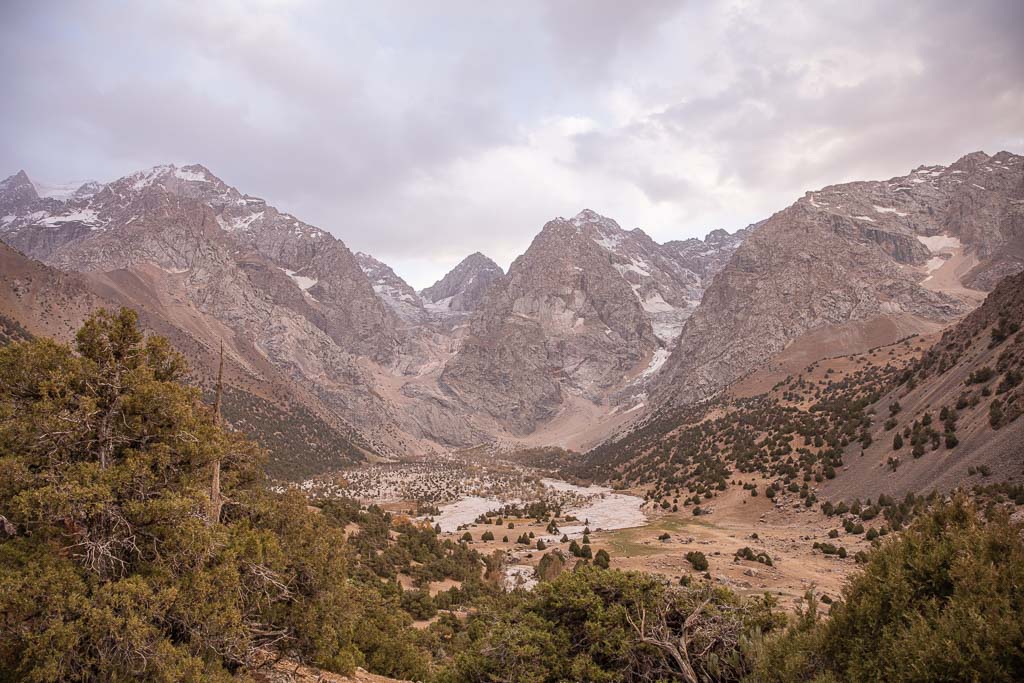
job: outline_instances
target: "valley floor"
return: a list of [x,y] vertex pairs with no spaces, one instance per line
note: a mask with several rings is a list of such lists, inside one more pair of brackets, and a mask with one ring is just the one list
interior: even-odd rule
[[[702,508],[704,514],[695,517],[690,507],[673,512],[645,500],[645,488],[616,491],[600,487],[583,487],[551,478],[549,473],[496,459],[465,461],[455,454],[439,461],[389,464],[356,469],[304,483],[303,487],[317,495],[345,495],[441,526],[442,537],[460,541],[468,531],[472,547],[487,557],[498,551],[505,553],[505,587],[533,586],[534,570],[544,554],[557,548],[570,558],[569,544],[580,539],[589,520],[591,551],[607,550],[613,567],[656,574],[675,584],[686,575],[700,576],[685,556],[695,550],[706,555],[712,580],[742,594],[773,594],[787,611],[794,608],[812,586],[818,595],[838,596],[844,583],[856,568],[854,554],[871,546],[864,536],[843,533],[839,523],[816,508],[808,509],[798,497],[779,494],[774,502],[763,496],[752,497],[741,485],[732,485]],[[532,518],[505,516],[500,526],[475,522],[480,516],[510,503],[527,503],[543,498],[559,501],[578,522],[560,522],[556,534],[548,533],[547,524]],[[742,547],[770,555],[772,566],[735,557]],[[827,555],[812,547],[816,541],[846,548],[847,558]],[[451,587],[440,583],[429,588],[433,594]],[[516,542],[523,534],[532,535],[529,546]],[[829,539],[829,531],[838,528],[841,537]],[[545,550],[536,550],[536,540],[544,540]],[[486,541],[481,538],[489,530],[495,539]],[[749,480],[761,490],[767,482]]]

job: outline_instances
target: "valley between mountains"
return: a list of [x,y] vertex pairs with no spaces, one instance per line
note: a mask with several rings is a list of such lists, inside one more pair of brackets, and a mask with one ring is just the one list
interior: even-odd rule
[[[376,591],[395,590],[419,657],[428,647],[417,641],[472,618],[479,595],[533,589],[574,566],[641,570],[671,586],[705,580],[746,598],[801,611],[811,590],[829,606],[884,536],[901,531],[943,496],[958,488],[1020,520],[1024,489],[1024,157],[975,151],[946,166],[920,166],[902,177],[821,187],[747,228],[661,244],[590,209],[548,221],[506,272],[483,253],[470,254],[434,285],[417,292],[381,259],[350,251],[336,236],[234,188],[200,165],[155,167],[106,183],[54,188],[37,184],[22,170],[0,184],[0,343],[48,337],[68,343],[97,308],[133,310],[143,331],[166,338],[190,363],[187,378],[233,430],[261,444],[273,495],[302,491],[301,514],[329,524]],[[262,644],[236,660],[274,680],[317,680],[318,670],[267,668]],[[339,671],[367,661],[375,672],[427,671],[377,652],[364,659],[313,658]],[[410,559],[429,545],[438,557]]]
[[1024,268],[1022,157],[977,152],[944,166],[921,167],[900,178],[827,187],[809,193],[778,213],[744,229],[658,244],[639,229],[628,230],[590,210],[548,222],[506,273],[482,253],[471,254],[434,285],[417,293],[392,269],[369,254],[354,254],[338,238],[229,185],[202,166],[159,166],[105,184],[87,183],[74,190],[37,187],[23,171],[0,182],[0,238],[5,242],[2,312],[30,332],[66,338],[85,312],[100,304],[138,309],[146,326],[171,338],[195,364],[195,381],[209,389],[217,348],[224,341],[227,360],[225,409],[232,424],[261,438],[272,453],[272,474],[294,480],[349,464],[485,446],[501,453],[545,445],[583,452],[651,417],[659,407],[701,402],[787,353],[799,363],[891,343],[910,334],[933,334],[970,312],[1001,278]]

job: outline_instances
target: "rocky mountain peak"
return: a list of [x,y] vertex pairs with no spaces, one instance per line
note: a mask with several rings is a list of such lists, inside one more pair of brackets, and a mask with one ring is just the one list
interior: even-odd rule
[[430,310],[444,312],[471,312],[476,310],[481,303],[487,290],[494,281],[504,275],[504,271],[492,260],[480,252],[474,252],[465,258],[442,278],[433,285],[419,292]]
[[4,217],[16,214],[18,210],[39,199],[39,195],[25,171],[21,170],[0,182],[0,212]]
[[24,186],[31,186],[32,184],[26,172],[22,169],[0,182],[0,191],[7,191]]
[[355,252],[355,258],[362,271],[369,280],[372,287],[377,296],[401,318],[407,321],[421,321],[424,314],[424,307],[421,298],[410,285],[394,272],[391,267],[370,255],[363,252]]
[[747,237],[709,287],[698,310],[687,321],[660,382],[660,393],[682,403],[706,398],[773,356],[799,337],[841,327],[847,337],[879,329],[930,329],[950,322],[971,309],[997,280],[1024,269],[1024,158],[1013,155],[992,156],[979,152],[967,155],[948,167],[940,165],[919,166],[908,174],[883,181],[862,181],[830,186],[809,193],[788,208],[776,213]]

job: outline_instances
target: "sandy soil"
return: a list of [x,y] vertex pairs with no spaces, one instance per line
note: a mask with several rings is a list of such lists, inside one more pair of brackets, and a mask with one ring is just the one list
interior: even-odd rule
[[[761,594],[767,592],[777,596],[785,609],[793,609],[809,587],[815,586],[818,594],[838,595],[846,578],[857,568],[852,555],[870,545],[862,537],[844,534],[835,518],[829,519],[816,510],[807,510],[797,497],[774,504],[764,496],[753,497],[741,487],[735,486],[711,502],[711,514],[694,517],[689,509],[674,513],[656,514],[649,525],[640,529],[591,535],[594,548],[606,548],[612,557],[612,566],[660,574],[672,580],[695,572],[685,556],[688,551],[702,551],[708,559],[710,573],[714,580],[742,594]],[[773,566],[735,559],[735,551],[748,546],[756,553],[765,552],[772,558]],[[811,547],[815,541],[844,546],[849,555],[846,559],[825,555]],[[827,533],[839,526],[840,538],[829,539]],[[666,532],[670,540],[658,540]]]
[[[807,510],[797,497],[774,504],[764,496],[752,497],[740,486],[734,486],[710,502],[710,514],[694,517],[689,508],[676,513],[648,510],[648,523],[642,526],[604,531],[593,531],[590,536],[592,550],[607,549],[614,568],[659,574],[676,583],[684,575],[698,575],[684,556],[690,551],[701,551],[706,555],[713,580],[742,594],[752,595],[767,592],[777,596],[782,607],[793,610],[808,588],[815,586],[817,593],[838,596],[845,580],[857,567],[852,555],[870,545],[861,535],[845,535],[837,518],[828,518],[815,510]],[[510,565],[508,576],[527,577],[545,552],[556,547],[568,555],[568,545],[548,535],[544,524],[525,519],[516,519],[512,530],[486,525],[473,525],[468,529],[474,538],[473,547],[486,555],[500,548],[508,553]],[[743,547],[770,554],[774,566],[734,559],[735,552]],[[845,547],[849,555],[846,559],[825,555],[811,547],[815,540]],[[516,537],[531,531],[549,546],[543,551],[515,544]],[[489,542],[478,541],[480,534],[491,529],[497,540]],[[828,539],[828,531],[837,528],[841,530],[838,539]],[[458,539],[463,531],[448,535]],[[669,540],[658,540],[666,532]]]
[[540,426],[534,434],[514,440],[520,444],[528,447],[541,446],[558,446],[569,450],[584,451],[597,445],[611,435],[625,428],[645,413],[643,409],[628,411],[622,410],[612,413],[612,409],[607,406],[599,406],[584,398],[567,393],[565,402],[558,415],[549,422]]
[[852,322],[820,329],[803,336],[793,342],[761,368],[730,387],[729,394],[738,397],[750,397],[770,390],[774,385],[788,376],[800,374],[809,364],[824,359],[866,352],[870,349],[891,344],[905,337],[914,334],[931,337],[943,329],[944,325],[906,314],[881,316],[865,321]]

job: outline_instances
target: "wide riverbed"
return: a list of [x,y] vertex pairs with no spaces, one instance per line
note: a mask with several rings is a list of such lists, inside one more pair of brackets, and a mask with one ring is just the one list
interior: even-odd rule
[[[636,496],[613,492],[610,488],[595,486],[582,487],[561,480],[546,478],[540,480],[543,487],[553,493],[564,494],[576,503],[565,506],[563,512],[577,518],[580,523],[561,525],[559,530],[571,538],[580,537],[587,526],[593,531],[622,529],[642,526],[647,523],[647,517],[641,509],[644,500]],[[463,525],[470,524],[483,513],[496,510],[507,504],[528,502],[516,498],[502,499],[495,496],[466,496],[454,502],[441,506],[439,514],[430,517],[445,532],[453,532]]]

